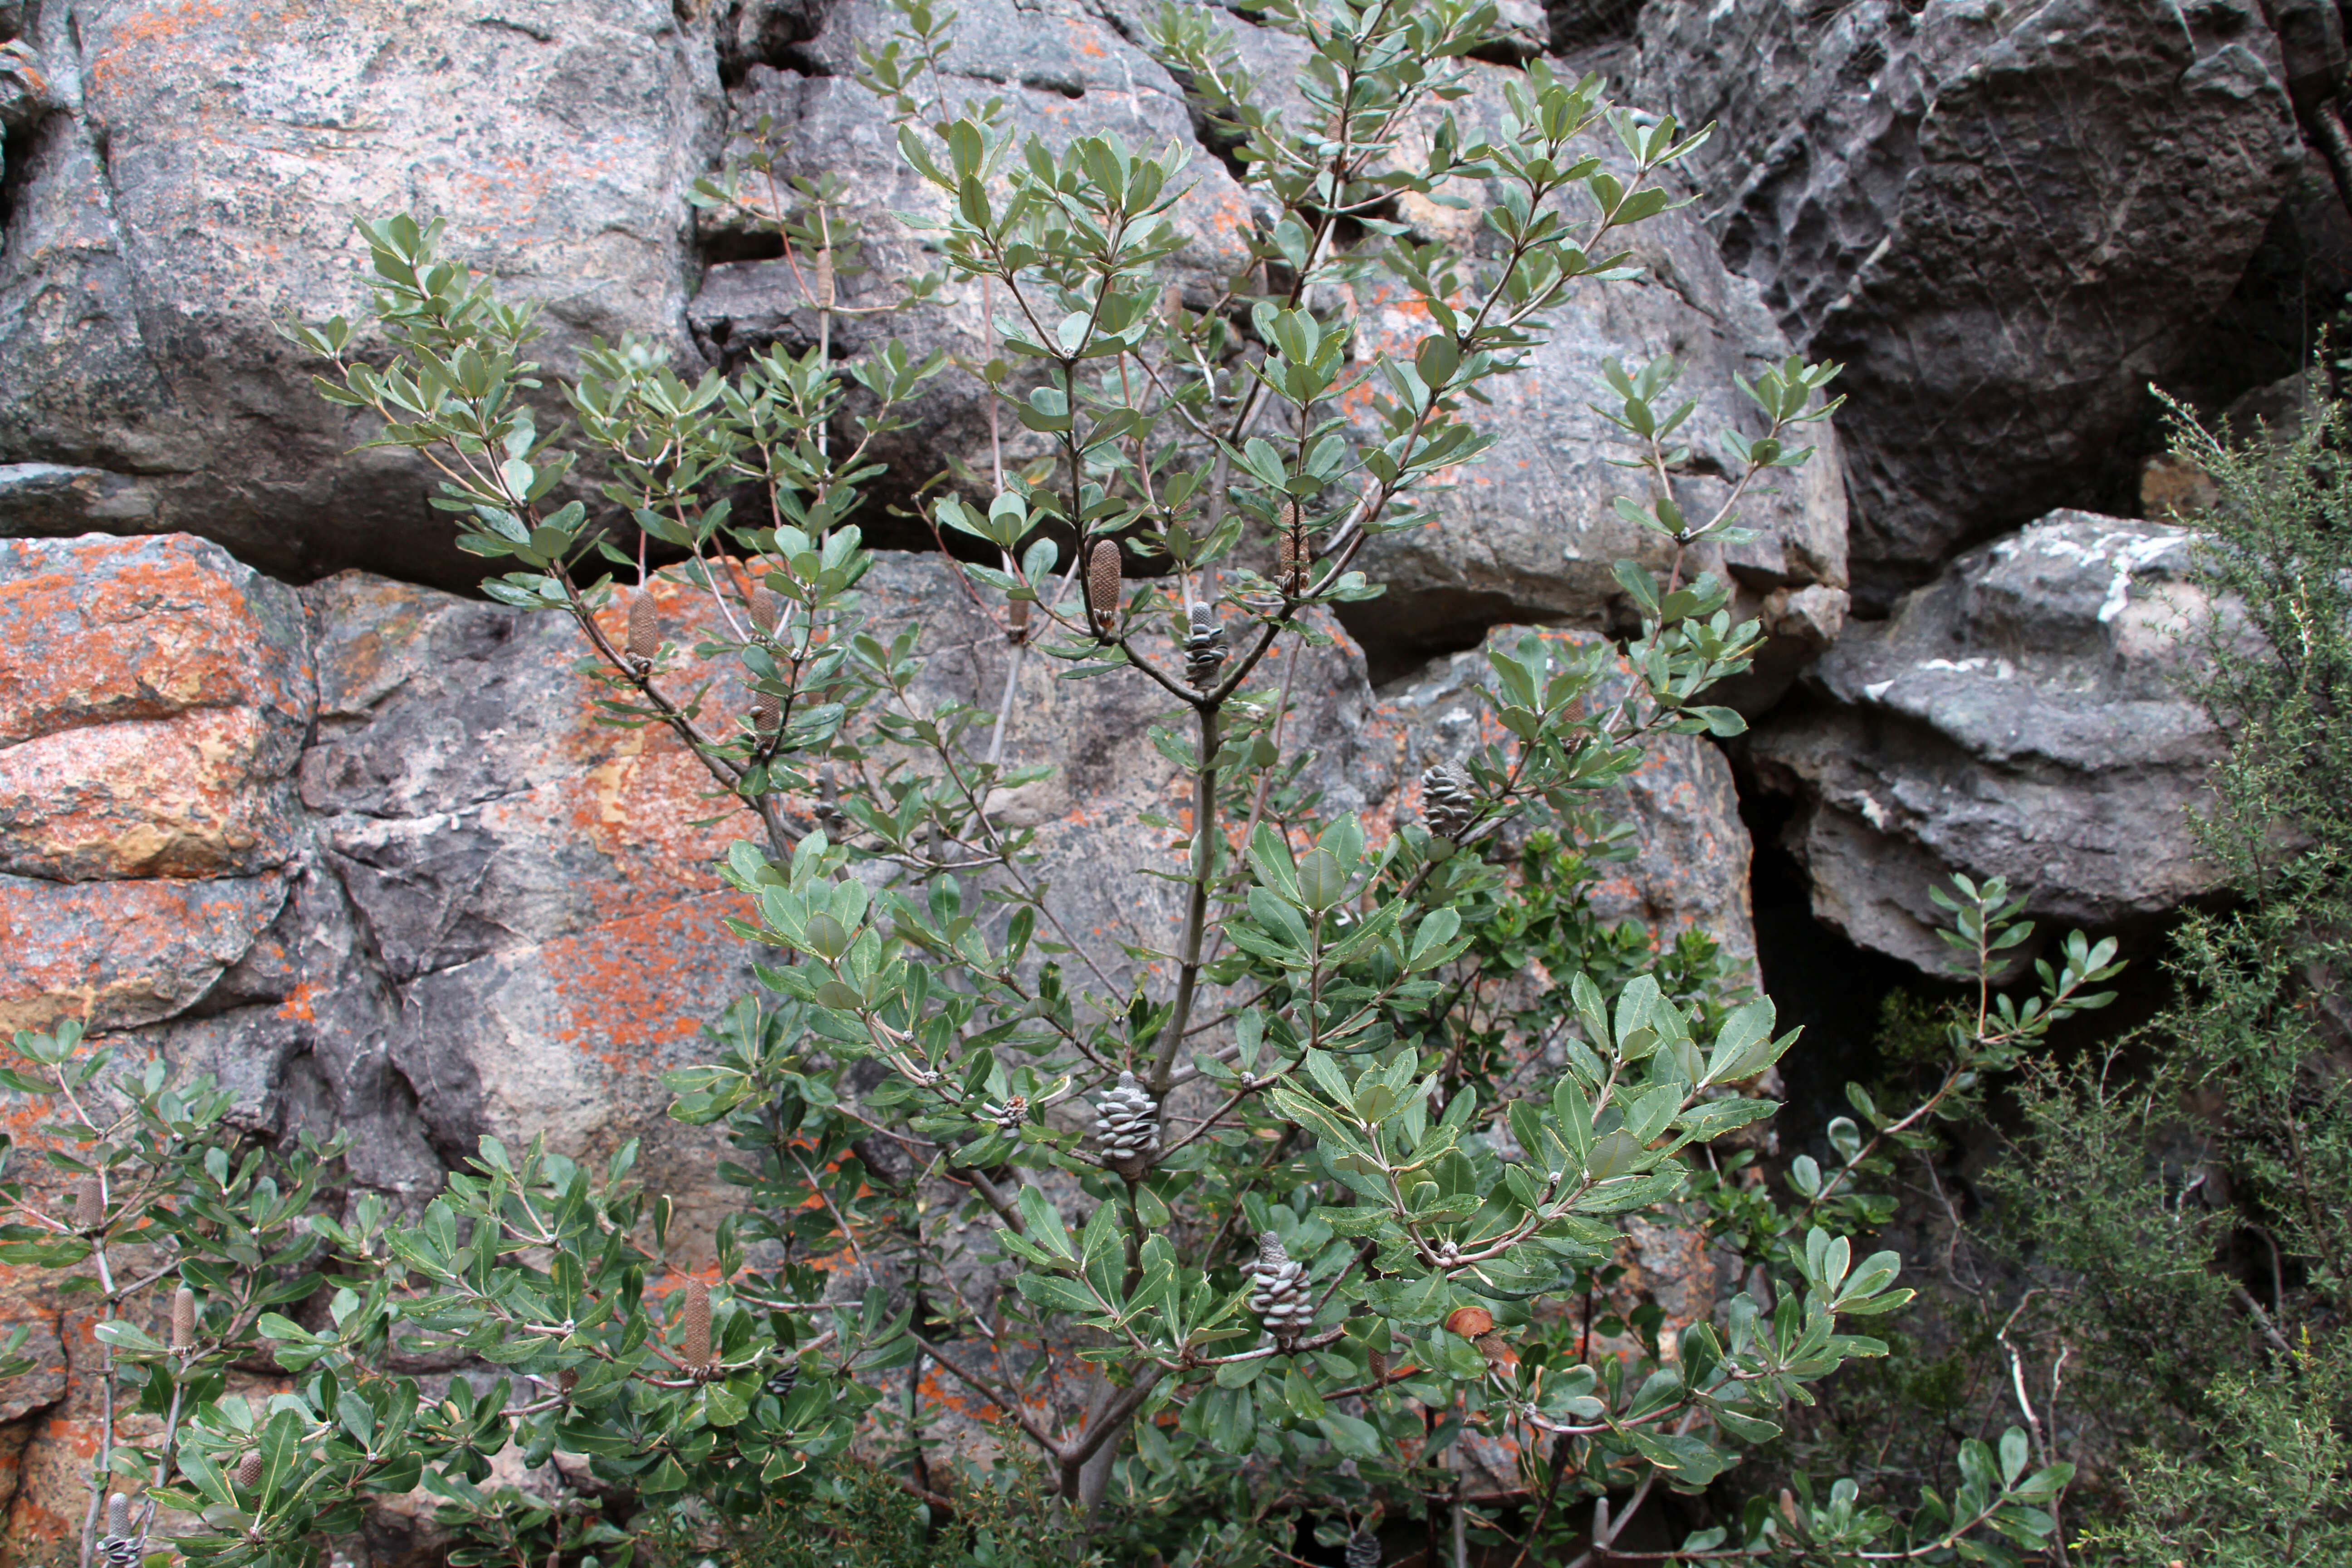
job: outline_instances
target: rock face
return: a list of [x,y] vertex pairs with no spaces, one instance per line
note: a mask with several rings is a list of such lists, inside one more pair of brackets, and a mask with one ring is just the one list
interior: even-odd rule
[[[1588,285],[1552,318],[1550,336],[1521,374],[1495,388],[1497,447],[1431,500],[1441,526],[1382,538],[1363,557],[1389,595],[1347,614],[1349,629],[1372,650],[1376,679],[1404,671],[1428,657],[1473,646],[1486,625],[1534,621],[1601,626],[1620,596],[1609,563],[1631,555],[1665,562],[1657,542],[1615,515],[1610,498],[1640,490],[1635,476],[1609,463],[1626,451],[1591,404],[1605,391],[1601,364],[1672,355],[1688,367],[1680,392],[1700,403],[1690,429],[1712,444],[1726,426],[1760,435],[1759,416],[1731,379],[1784,360],[1791,350],[1751,283],[1730,274],[1692,209],[1679,209],[1632,230],[1628,241],[1646,275],[1634,284]],[[1112,6],[1100,13],[982,0],[960,8],[957,49],[948,58],[948,98],[1003,93],[1017,126],[1057,141],[1106,130],[1152,145],[1191,138],[1185,101],[1167,72],[1135,45],[1149,6]],[[869,244],[859,303],[887,298],[887,278],[926,268],[918,234],[894,215],[931,210],[939,198],[905,168],[882,105],[850,76],[858,45],[877,46],[887,37],[887,12],[865,0],[842,5],[790,58],[821,74],[799,75],[754,63],[729,95],[729,124],[740,134],[765,118],[784,128],[785,165],[799,175],[843,177]],[[1748,614],[1777,590],[1844,592],[1846,521],[1836,435],[1823,430],[1814,462],[1748,498],[1742,519],[1760,538],[1705,564],[1730,571],[1748,594]],[[688,311],[698,342],[722,363],[780,340],[800,348],[815,339],[803,279],[791,262],[777,258],[716,264]],[[1175,260],[1181,285],[1197,308],[1242,259],[1243,193],[1217,161],[1196,153],[1185,175],[1192,189],[1171,216],[1192,241]],[[971,397],[937,396],[895,454],[918,479],[951,461],[982,474],[991,465],[991,434]],[[971,357],[986,351],[984,300],[967,286],[947,308],[835,327],[843,342],[891,334]],[[1433,199],[1406,196],[1401,214],[1421,238],[1480,243],[1488,192],[1481,183],[1454,180]],[[1418,311],[1378,287],[1343,301],[1368,349],[1412,349],[1432,328]],[[1305,46],[1274,30],[1239,26],[1236,39],[1275,104],[1290,100]],[[1470,93],[1448,108],[1466,129],[1500,132],[1507,68],[1473,63]],[[1696,515],[1708,515],[1725,488],[1701,471],[1677,481],[1677,496]],[[1000,437],[1008,465],[1040,454],[1045,447],[1008,419]]]
[[1639,96],[1694,123],[1721,122],[1703,159],[1712,219],[1730,267],[1762,285],[1765,300],[1809,354],[1844,362],[1855,587],[1875,614],[1961,547],[2072,500],[2146,395],[2236,282],[2302,157],[2275,36],[2248,0],[2179,8],[2129,0],[2064,0],[2021,8],[1962,0],[1801,8],[1769,0],[1659,0],[1643,12]]
[[686,189],[709,154],[717,83],[712,54],[665,0],[519,0],[497,7],[310,0],[264,6],[156,5],[139,0],[34,0],[24,37],[45,87],[9,144],[5,235],[0,235],[0,533],[193,531],[227,543],[247,561],[298,582],[353,564],[453,584],[472,580],[442,521],[424,508],[424,472],[397,454],[345,455],[371,434],[312,395],[304,357],[276,336],[286,315],[355,314],[364,302],[366,258],[351,221],[405,209],[455,215],[454,251],[546,299],[554,359],[587,337],[634,330],[684,344],[680,316],[691,278]]
[[1891,621],[1855,624],[1806,680],[1808,700],[1773,715],[1743,743],[1764,781],[1804,803],[1790,837],[1811,877],[1815,912],[1863,945],[1940,973],[1947,950],[1931,931],[1927,889],[1947,873],[2007,877],[2035,919],[2114,928],[2173,909],[2211,885],[2191,841],[2189,816],[2219,744],[2214,730],[2178,686],[2197,628],[2215,609],[2186,577],[2193,540],[2179,527],[2062,511],[1959,559],[1936,583],[1905,598]]

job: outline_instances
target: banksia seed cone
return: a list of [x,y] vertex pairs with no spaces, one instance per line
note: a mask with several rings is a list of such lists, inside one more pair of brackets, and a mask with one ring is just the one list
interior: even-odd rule
[[172,1310],[170,1349],[185,1350],[192,1348],[194,1342],[197,1316],[195,1295],[189,1287],[183,1285],[174,1293]]
[[104,1201],[100,1183],[96,1176],[79,1178],[73,1185],[73,1223],[78,1231],[93,1231],[100,1227],[104,1220]]
[[1097,1104],[1096,1135],[1101,1142],[1105,1165],[1123,1175],[1139,1175],[1160,1148],[1158,1123],[1159,1104],[1138,1081],[1133,1071],[1122,1071],[1117,1084]]
[[1214,684],[1221,667],[1229,655],[1223,624],[1212,605],[1195,601],[1189,607],[1190,630],[1184,645],[1186,679],[1195,689],[1205,690]]
[[1475,818],[1480,804],[1471,775],[1458,763],[1444,762],[1429,768],[1422,776],[1423,793],[1423,816],[1431,832],[1450,840],[1457,840]]
[[1181,330],[1184,321],[1184,310],[1182,290],[1179,285],[1171,282],[1164,288],[1161,302],[1162,314],[1169,325]]
[[1024,599],[1010,601],[1008,612],[1008,641],[1017,647],[1026,642],[1029,634],[1030,601]]
[[829,762],[819,768],[817,777],[817,804],[814,809],[814,817],[830,837],[838,838],[849,826],[849,820],[837,805],[838,783],[835,768]]
[[1118,548],[1114,542],[1105,540],[1096,543],[1089,557],[1087,574],[1087,603],[1094,627],[1098,637],[1108,639],[1115,628],[1119,604],[1121,574]]
[[762,738],[772,736],[780,728],[782,718],[781,701],[774,694],[764,692],[754,693],[750,717],[753,729]]
[[1305,1265],[1288,1258],[1279,1236],[1271,1230],[1261,1234],[1258,1258],[1249,1269],[1253,1289],[1249,1306],[1278,1342],[1294,1339],[1311,1324],[1316,1310],[1307,1283]]
[[661,642],[661,628],[656,606],[648,594],[641,586],[629,606],[625,655],[631,669],[641,675],[649,671]]
[[140,1540],[131,1535],[129,1500],[125,1494],[115,1492],[109,1497],[107,1510],[109,1532],[99,1543],[99,1553],[110,1568],[138,1568]]
[[238,1487],[249,1489],[257,1486],[263,1473],[263,1458],[257,1449],[247,1453],[239,1459],[234,1473],[234,1480]]
[[688,1370],[698,1373],[708,1368],[712,1360],[711,1320],[709,1287],[699,1279],[689,1279],[686,1286],[682,1314],[681,1355]]
[[834,251],[828,247],[817,250],[814,265],[814,289],[817,305],[827,310],[833,307],[836,300]]
[[1344,1558],[1346,1568],[1381,1568],[1383,1554],[1379,1538],[1369,1531],[1359,1531],[1350,1534],[1346,1543]]

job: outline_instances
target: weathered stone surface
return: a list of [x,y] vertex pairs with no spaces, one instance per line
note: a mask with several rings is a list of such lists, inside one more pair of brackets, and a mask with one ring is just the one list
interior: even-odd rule
[[[1349,629],[1372,650],[1376,679],[1402,674],[1426,657],[1474,645],[1485,626],[1505,620],[1602,625],[1620,596],[1609,563],[1625,555],[1665,563],[1658,541],[1616,516],[1609,499],[1640,487],[1608,459],[1626,454],[1612,427],[1588,406],[1602,388],[1601,363],[1671,354],[1689,366],[1681,391],[1700,403],[1690,429],[1709,445],[1726,426],[1759,434],[1758,415],[1731,381],[1786,357],[1790,349],[1750,283],[1727,273],[1701,222],[1680,210],[1646,223],[1628,240],[1646,274],[1638,283],[1587,286],[1553,319],[1550,336],[1522,374],[1496,384],[1487,419],[1502,442],[1432,499],[1442,526],[1381,538],[1362,557],[1389,595],[1347,612]],[[1191,137],[1185,104],[1167,73],[1137,47],[1146,6],[1016,8],[1009,0],[961,6],[948,95],[1004,92],[1017,125],[1055,140],[1104,131],[1151,144]],[[866,233],[872,273],[848,299],[858,305],[889,297],[889,277],[926,268],[919,234],[893,215],[934,211],[940,198],[904,167],[881,105],[847,75],[857,42],[878,44],[887,30],[880,8],[861,1],[835,11],[799,49],[831,74],[799,77],[754,65],[730,99],[731,125],[741,132],[766,115],[779,127],[793,173],[843,176]],[[1844,589],[1845,505],[1835,434],[1823,430],[1814,462],[1748,498],[1742,517],[1761,537],[1700,563],[1731,571],[1749,595],[1744,611],[1778,589]],[[781,258],[714,265],[688,310],[698,342],[722,360],[778,342],[814,342],[803,276]],[[1175,260],[1180,283],[1197,308],[1237,261],[1245,208],[1241,190],[1215,160],[1196,154],[1184,177],[1194,184],[1171,216],[1192,241]],[[889,453],[906,465],[901,482],[929,475],[951,458],[976,474],[989,470],[992,437],[969,384],[934,395]],[[835,323],[835,342],[855,344],[886,333],[979,357],[986,348],[982,291],[965,285],[945,309]],[[1408,195],[1401,212],[1422,237],[1486,245],[1484,184],[1456,180],[1442,194],[1462,208]],[[1411,303],[1380,287],[1332,305],[1353,315],[1366,349],[1412,350],[1432,327]],[[1237,46],[1275,104],[1293,102],[1303,43],[1231,17]],[[1471,95],[1446,107],[1466,128],[1500,131],[1507,68],[1472,63]],[[1678,500],[1704,517],[1725,490],[1703,466],[1676,483]],[[1005,417],[999,434],[1008,465],[1042,454],[1042,441]],[[1819,647],[1790,643],[1777,657],[1791,669]]]
[[2018,533],[1964,555],[1935,584],[1906,597],[1891,621],[1856,624],[1807,679],[1811,700],[1772,715],[1744,744],[1768,784],[1799,795],[1805,808],[1790,832],[1811,879],[1815,911],[1859,943],[1939,972],[1945,949],[1930,931],[1929,885],[1948,872],[2007,877],[2037,919],[2111,928],[2168,911],[2211,886],[2211,872],[2196,856],[2189,822],[2219,738],[2178,682],[2196,647],[2189,635],[2214,610],[2186,575],[2191,536],[2176,526],[2059,511]]
[[2183,8],[2124,0],[2059,0],[2018,11],[1969,0],[1804,8],[1762,0],[1658,0],[1642,16],[1641,95],[1691,123],[1721,122],[1701,162],[1714,222],[1730,265],[1762,285],[1766,301],[1812,355],[1844,361],[1855,584],[1874,610],[1931,574],[1952,548],[2019,525],[2078,493],[2146,394],[2235,282],[2299,165],[2300,150],[2274,37],[2247,0]]
[[279,318],[355,313],[365,299],[365,257],[350,222],[404,209],[451,216],[454,250],[548,300],[554,358],[591,335],[638,331],[676,342],[689,275],[685,188],[703,166],[717,80],[709,39],[663,0],[516,0],[498,7],[296,0],[264,5],[153,5],[146,0],[42,0],[27,22],[55,105],[32,126],[0,240],[0,533],[193,531],[231,544],[242,557],[297,581],[354,563],[453,584],[471,579],[441,520],[425,508],[425,474],[398,455],[348,452],[371,432],[315,399],[302,356],[275,335]]
[[310,678],[299,607],[290,590],[258,575],[210,543],[184,537],[119,541],[93,535],[81,541],[0,541],[0,872],[74,881],[132,877],[248,875],[282,863],[294,848],[289,781],[310,716]]

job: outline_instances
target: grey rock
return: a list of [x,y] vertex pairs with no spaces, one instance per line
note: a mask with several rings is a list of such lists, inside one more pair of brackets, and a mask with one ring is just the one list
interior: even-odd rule
[[277,575],[300,582],[353,564],[457,585],[476,575],[425,503],[427,475],[400,454],[352,451],[373,432],[314,396],[310,363],[274,331],[286,316],[357,315],[367,293],[365,258],[351,220],[405,210],[450,217],[452,249],[526,293],[549,297],[547,357],[560,366],[588,336],[642,331],[688,349],[679,321],[689,279],[686,190],[709,152],[718,83],[711,44],[664,0],[513,0],[486,8],[428,12],[382,0],[297,13],[196,7],[158,27],[152,7],[121,0],[35,7],[31,34],[58,106],[32,129],[0,239],[0,463],[91,470],[68,479],[0,484],[0,533],[185,531],[217,540]]
[[1937,973],[1945,966],[1928,887],[1949,873],[2007,878],[2036,920],[2115,929],[2168,912],[2214,886],[2214,871],[2198,857],[2189,825],[2220,738],[2180,684],[2196,667],[2202,632],[2218,611],[2189,576],[2193,536],[2170,525],[2061,510],[2007,538],[1963,555],[1934,584],[1906,597],[1892,620],[1855,625],[1806,680],[1813,700],[1771,716],[1744,744],[1765,783],[1797,796],[1802,809],[1790,835],[1811,878],[1814,911],[1859,943]]
[[1757,281],[1790,334],[1813,355],[1843,361],[1855,590],[1874,614],[1931,574],[1953,549],[2017,526],[2078,494],[2146,395],[2233,287],[2302,158],[2275,38],[2247,0],[2180,7],[2111,0],[2063,0],[2010,9],[1981,0],[1877,1],[1822,10],[1756,0],[1657,0],[1642,15],[1642,96],[1690,123],[1721,122],[1700,169],[1729,265]]

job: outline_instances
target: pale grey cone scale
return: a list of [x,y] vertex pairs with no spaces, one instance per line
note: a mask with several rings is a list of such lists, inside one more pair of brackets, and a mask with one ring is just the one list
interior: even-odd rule
[[1258,1258],[1250,1268],[1252,1289],[1250,1306],[1264,1325],[1278,1341],[1295,1339],[1310,1327],[1316,1310],[1307,1280],[1305,1265],[1289,1258],[1278,1235],[1270,1230],[1261,1235]]
[[1159,1105],[1130,1071],[1122,1071],[1116,1086],[1097,1101],[1097,1115],[1095,1129],[1106,1166],[1124,1175],[1139,1175],[1160,1151]]
[[1206,690],[1215,683],[1219,671],[1228,657],[1227,638],[1223,623],[1212,605],[1196,602],[1189,605],[1189,632],[1184,646],[1186,680],[1197,689]]
[[1431,833],[1456,841],[1474,821],[1481,803],[1468,772],[1459,763],[1444,762],[1427,769],[1422,776],[1423,818]]

